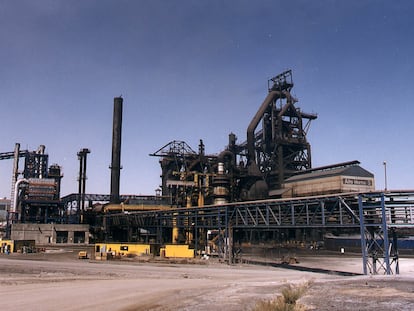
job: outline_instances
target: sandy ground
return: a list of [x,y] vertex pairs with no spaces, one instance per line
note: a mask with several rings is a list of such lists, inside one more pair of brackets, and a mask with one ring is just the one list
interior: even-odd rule
[[[308,289],[300,301],[312,310],[414,310],[414,258],[400,258],[400,276],[371,276],[353,275],[362,273],[362,259],[357,256],[323,256],[298,258],[300,263],[289,266],[272,266],[245,264],[226,265],[212,260],[203,263],[173,264],[165,262],[107,261],[81,260],[77,259],[77,251],[65,251],[53,253],[0,255],[0,305],[2,310],[183,310],[251,310],[258,300],[276,298],[286,284],[301,284],[306,282],[310,284]],[[339,275],[333,271],[346,272],[350,275]]]

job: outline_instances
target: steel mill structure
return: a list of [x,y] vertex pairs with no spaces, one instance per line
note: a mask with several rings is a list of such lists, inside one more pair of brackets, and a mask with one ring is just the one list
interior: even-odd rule
[[[16,143],[14,152],[8,152],[0,153],[0,160],[13,159],[13,163],[11,201],[11,208],[8,212],[8,223],[17,222],[36,222],[40,223],[57,222],[62,222],[61,218],[64,213],[63,209],[63,205],[60,199],[60,188],[62,175],[60,166],[56,164],[48,166],[48,156],[45,152],[45,146],[41,145],[36,151],[20,150],[20,144]],[[18,179],[19,174],[19,158],[24,158],[24,170],[21,172],[22,178]]]
[[283,181],[297,173],[311,168],[311,149],[306,137],[311,121],[318,117],[314,114],[304,113],[294,104],[298,101],[290,94],[293,87],[292,74],[289,70],[269,80],[268,94],[247,128],[247,140],[239,145],[235,134],[229,134],[228,147],[217,155],[206,155],[204,143],[201,139],[197,153],[183,141],[172,141],[150,155],[159,157],[162,171],[162,195],[169,198],[171,206],[184,207],[262,199],[273,197],[281,197]]
[[[14,159],[13,165],[11,203],[8,212],[6,235],[19,236],[30,231],[39,241],[53,243],[88,242],[89,233],[96,242],[149,243],[152,254],[160,255],[167,245],[187,245],[194,255],[217,255],[230,263],[237,259],[240,250],[247,243],[265,243],[282,245],[294,241],[308,243],[324,240],[325,235],[358,234],[364,266],[364,273],[399,273],[398,260],[398,239],[404,235],[411,234],[414,227],[414,191],[379,191],[375,189],[374,175],[360,166],[360,162],[356,160],[314,168],[311,161],[311,149],[307,136],[311,121],[317,118],[316,114],[306,113],[296,106],[297,100],[291,93],[293,86],[292,72],[288,70],[268,80],[267,94],[246,129],[246,141],[239,143],[235,134],[230,132],[227,148],[214,154],[206,154],[202,139],[196,151],[182,140],[171,141],[149,155],[159,158],[161,169],[161,184],[158,194],[149,196],[120,195],[122,119],[123,100],[120,96],[114,99],[110,194],[86,194],[86,179],[87,156],[91,151],[85,147],[78,152],[79,166],[79,192],[60,198],[60,184],[62,176],[59,165],[48,166],[48,158],[43,145],[36,151],[21,150],[17,143],[14,152],[0,153],[0,159]],[[19,179],[19,157],[25,157],[24,171]]]

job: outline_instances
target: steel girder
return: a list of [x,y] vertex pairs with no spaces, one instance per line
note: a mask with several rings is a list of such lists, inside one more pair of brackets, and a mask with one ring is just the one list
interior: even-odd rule
[[154,229],[160,226],[164,228],[177,228],[188,229],[194,227],[208,229],[224,229],[230,227],[237,229],[270,229],[293,228],[334,228],[338,227],[359,228],[357,196],[335,196],[315,197],[287,200],[269,200],[227,204],[223,205],[173,209],[165,211],[142,211],[125,213],[109,214],[105,215],[107,225],[121,227],[135,226],[147,229]]
[[399,274],[399,269],[397,239],[394,228],[409,227],[414,227],[414,198],[413,193],[399,192],[401,193],[374,193],[360,194],[358,199],[360,220],[361,244],[364,274],[368,274],[368,272],[372,274]]
[[315,228],[338,227],[359,227],[359,223],[354,210],[356,201],[354,197],[347,197],[347,202],[340,196],[319,197],[291,200],[277,200],[257,202],[253,202],[249,204],[243,204],[233,207],[229,220],[234,228],[258,228],[262,229],[297,228]]
[[[280,199],[232,203],[221,205],[173,209],[165,211],[141,211],[126,213],[108,214],[104,216],[107,228],[115,227],[128,228],[132,227],[146,229],[158,235],[157,241],[162,242],[161,235],[164,229],[178,228],[197,233],[199,229],[214,229],[223,230],[226,239],[229,238],[233,229],[277,230],[277,229],[306,228],[324,229],[335,228],[359,228],[361,233],[361,244],[364,267],[364,273],[378,273],[383,270],[386,274],[398,273],[398,253],[396,249],[396,237],[391,243],[388,235],[390,230],[396,228],[414,228],[414,191],[410,192],[385,193],[350,193],[287,199]],[[372,257],[372,264],[368,259]]]
[[[104,215],[108,220],[121,224],[122,222],[137,226],[156,224],[155,221],[148,223],[148,219],[157,219],[163,226],[183,228],[195,223],[201,228],[213,228],[224,227],[228,224],[234,228],[249,229],[310,228],[360,228],[361,208],[359,201],[359,196],[378,195],[382,193],[346,193],[302,198],[265,200],[257,201],[233,203],[222,205],[173,209],[160,211],[144,211],[110,214]],[[414,227],[414,192],[410,193],[386,194],[384,202],[385,209],[384,219],[389,227]],[[378,225],[377,221],[372,225]]]

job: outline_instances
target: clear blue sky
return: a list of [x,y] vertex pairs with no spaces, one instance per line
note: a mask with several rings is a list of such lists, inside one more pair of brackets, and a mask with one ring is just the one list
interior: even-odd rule
[[[0,152],[12,151],[17,141],[25,149],[34,150],[43,143],[49,156],[49,164],[57,163],[63,168],[62,195],[76,192],[79,164],[76,153],[82,148],[89,148],[86,192],[91,193],[109,193],[112,128],[113,98],[122,94],[124,102],[121,185],[121,194],[153,194],[160,182],[160,170],[158,159],[148,155],[172,140],[184,140],[197,151],[198,140],[203,138],[208,154],[218,153],[227,145],[229,132],[235,133],[240,143],[245,140],[248,125],[267,93],[267,79],[287,69],[292,69],[295,86],[293,92],[299,100],[298,106],[305,111],[319,114],[310,129],[308,138],[312,146],[312,161],[314,167],[358,159],[364,168],[375,174],[377,190],[384,187],[384,173],[383,160],[387,161],[388,189],[414,189],[413,137],[414,83],[414,1],[269,1],[201,1],[45,0],[7,1],[0,2],[0,89],[1,115]],[[2,160],[0,164],[0,197],[10,197],[12,160]]]

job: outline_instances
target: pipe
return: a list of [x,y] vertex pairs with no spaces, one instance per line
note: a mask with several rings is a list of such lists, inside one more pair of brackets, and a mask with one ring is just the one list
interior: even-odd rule
[[16,142],[15,147],[13,161],[12,183],[11,194],[11,202],[14,202],[15,190],[15,186],[18,176],[19,157],[20,149],[20,144]]
[[115,97],[114,100],[113,126],[112,151],[111,174],[111,182],[110,203],[120,203],[120,196],[119,192],[120,187],[121,151],[122,117],[122,113],[123,101],[122,97]]
[[261,176],[260,170],[257,166],[256,162],[255,147],[255,141],[254,132],[267,109],[274,99],[281,98],[290,97],[289,92],[285,91],[270,91],[252,120],[249,125],[247,131],[247,140],[248,162],[249,174],[255,176]]
[[[16,182],[14,191],[15,191],[14,195],[13,208],[13,213],[16,213],[17,209],[17,200],[19,195],[18,194],[18,189],[21,183],[26,182],[24,183],[29,183],[29,180],[24,178],[22,179],[20,179]],[[21,216],[21,213],[19,213],[19,215],[18,219],[20,220]]]
[[85,207],[86,180],[87,178],[86,176],[87,154],[90,153],[90,149],[84,148],[77,153],[80,164],[79,173],[79,187],[78,191],[79,197],[79,212],[81,217],[81,224],[83,221],[83,214]]
[[297,102],[297,100],[293,98],[290,94],[286,94],[287,101],[285,105],[283,106],[278,115],[278,117],[283,117],[288,110],[291,105],[294,105],[295,102]]

